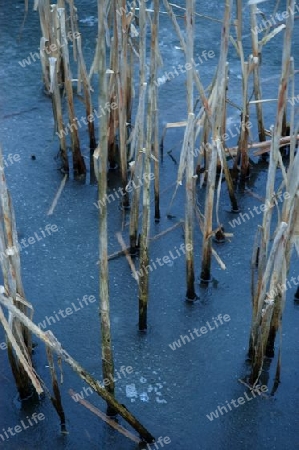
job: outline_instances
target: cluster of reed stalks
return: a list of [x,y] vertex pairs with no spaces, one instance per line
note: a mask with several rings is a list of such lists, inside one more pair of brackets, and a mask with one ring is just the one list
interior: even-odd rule
[[[295,150],[299,126],[294,126],[294,107],[291,112],[289,134],[282,143],[290,142],[290,159],[288,167],[284,165],[280,152],[281,136],[285,135],[288,80],[294,76],[294,65],[291,55],[293,16],[289,16],[285,29],[283,58],[276,119],[271,141],[266,141],[259,74],[262,48],[276,33],[268,31],[261,41],[252,32],[252,53],[246,62],[242,44],[242,0],[236,2],[235,39],[231,35],[233,12],[233,0],[225,0],[218,65],[208,91],[203,85],[199,73],[193,68],[187,72],[186,94],[187,104],[185,128],[175,189],[170,208],[180,187],[185,180],[186,195],[184,224],[186,253],[186,299],[193,302],[197,299],[195,278],[194,233],[197,218],[202,233],[201,282],[208,283],[211,278],[211,261],[213,255],[221,267],[225,267],[212,245],[212,237],[224,239],[226,235],[219,219],[219,202],[223,174],[227,184],[232,211],[237,212],[239,208],[235,195],[233,178],[237,172],[243,184],[249,174],[249,148],[260,147],[271,151],[265,199],[272,201],[278,192],[285,191],[290,194],[282,205],[272,245],[270,239],[270,228],[273,221],[273,208],[265,211],[256,243],[259,249],[258,268],[254,266],[252,280],[253,302],[253,315],[249,351],[252,362],[251,384],[257,384],[262,369],[264,356],[273,353],[275,334],[280,329],[285,293],[272,295],[277,284],[285,282],[289,266],[292,240],[298,227],[298,182],[299,157]],[[74,172],[83,176],[87,170],[81,152],[75,112],[73,84],[76,80],[78,93],[82,86],[87,119],[93,113],[91,79],[95,72],[99,77],[99,106],[115,103],[117,108],[111,108],[100,119],[97,146],[93,121],[88,121],[92,168],[98,183],[98,198],[102,205],[99,211],[99,268],[100,310],[103,378],[113,379],[114,368],[110,325],[108,233],[108,209],[105,200],[108,190],[107,169],[115,170],[119,166],[123,213],[129,210],[128,233],[128,245],[118,236],[122,249],[120,253],[125,254],[132,270],[136,273],[134,258],[138,254],[141,269],[150,265],[151,196],[154,195],[154,220],[160,221],[159,165],[161,160],[158,141],[159,134],[157,72],[163,61],[159,52],[159,0],[153,0],[153,10],[146,9],[145,2],[133,0],[128,8],[125,0],[98,0],[98,33],[95,57],[88,76],[82,52],[77,13],[73,0],[62,0],[50,5],[49,0],[36,0],[35,7],[39,12],[42,33],[41,44],[41,57],[44,87],[51,95],[55,121],[60,140],[60,149],[65,173],[70,171],[62,104],[66,101],[71,134],[71,144]],[[54,352],[68,364],[107,402],[109,415],[120,413],[148,443],[154,438],[123,405],[119,404],[114,397],[114,384],[101,388],[93,377],[65,351],[52,333],[42,331],[32,322],[32,306],[25,298],[21,281],[19,255],[10,250],[17,245],[16,227],[10,200],[2,170],[0,186],[1,193],[0,251],[6,251],[8,256],[1,263],[4,279],[4,286],[0,296],[0,303],[8,309],[10,317],[8,322],[0,306],[0,320],[7,334],[9,358],[19,391],[23,398],[29,395],[31,384],[39,395],[44,389],[32,366],[31,355],[31,332],[46,343],[54,393],[51,398],[64,426],[64,413],[62,408],[52,353]],[[227,149],[223,138],[226,128],[226,107],[229,102],[228,51],[230,39],[240,58],[242,77],[241,131],[236,149]],[[196,20],[195,0],[186,0],[184,31],[179,25],[172,3],[163,0],[164,7],[176,32],[188,64],[193,61]],[[139,331],[146,331],[149,294],[149,270],[140,270],[141,276],[137,276],[139,305]],[[249,143],[248,123],[251,103],[256,104],[257,124],[260,143]],[[78,78],[74,80],[71,72],[68,32],[77,37],[73,39],[73,58],[77,65]],[[203,212],[199,210],[196,197],[196,184],[198,179],[201,187],[205,184],[205,204]],[[256,27],[257,2],[251,1],[251,26]],[[283,171],[283,183],[275,192],[275,180],[278,167]],[[133,121],[134,79],[139,84],[135,117]],[[128,187],[132,181],[136,186],[141,179],[145,180],[142,189],[135,189],[129,196]],[[249,101],[248,89],[250,76],[253,80],[255,101]],[[197,159],[193,159],[196,140],[204,150]],[[293,8],[294,0],[286,0],[286,11]],[[155,176],[152,187],[150,174],[153,170]],[[228,157],[234,160],[229,169]],[[279,379],[280,358],[276,373]],[[171,232],[177,225],[165,230]],[[257,261],[255,248],[253,262]],[[153,238],[165,235],[165,231]],[[151,38],[147,39],[149,27]]]
[[[288,92],[294,96],[294,61],[291,54],[294,19],[293,15],[289,15],[286,24],[284,39],[280,84],[278,90],[278,97],[276,119],[272,132],[269,166],[266,189],[266,204],[274,206],[265,209],[262,224],[258,231],[252,259],[252,302],[253,310],[249,349],[252,367],[250,381],[252,385],[258,384],[263,367],[265,356],[273,357],[275,340],[277,332],[281,333],[283,309],[285,304],[286,290],[278,287],[286,286],[287,276],[289,270],[291,251],[298,232],[298,196],[299,180],[298,176],[299,162],[299,154],[295,152],[299,123],[295,125],[294,120],[294,104],[289,113],[291,118],[290,125],[290,145],[289,158],[287,162],[283,161],[280,149],[281,145],[280,138],[285,122]],[[280,341],[276,370],[274,388],[275,390],[280,380],[281,356],[281,343]],[[278,168],[282,172],[283,180],[280,185],[276,186],[277,172]],[[286,6],[287,11],[294,9],[294,0],[288,0]],[[285,193],[283,202],[279,203],[275,201],[281,193]],[[275,229],[273,237],[270,236],[275,223]],[[277,219],[273,213],[277,209]]]

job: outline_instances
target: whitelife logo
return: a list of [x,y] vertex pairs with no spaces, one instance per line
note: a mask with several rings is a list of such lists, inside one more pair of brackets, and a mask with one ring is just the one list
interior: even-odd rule
[[293,16],[295,15],[296,11],[299,12],[299,5],[295,4],[293,10],[290,5],[287,10],[280,13],[277,12],[274,16],[272,14],[268,20],[262,20],[261,25],[257,26],[253,29],[252,30],[255,35],[259,34],[260,33],[273,26],[276,26],[277,24],[282,22],[287,19],[290,15]]
[[182,344],[184,345],[188,342],[189,343],[196,338],[194,336],[195,333],[196,337],[201,337],[201,336],[206,334],[210,331],[212,331],[218,328],[219,324],[223,326],[224,322],[228,322],[231,320],[230,316],[226,313],[223,317],[220,313],[215,319],[213,316],[211,320],[215,327],[211,326],[210,322],[208,320],[206,323],[207,327],[203,326],[198,329],[199,328],[194,328],[192,332],[188,329],[189,335],[180,335],[180,338],[176,341],[175,341],[171,344],[169,344],[169,346],[173,351],[177,349],[177,348],[181,348]]
[[41,329],[45,329],[46,327],[56,323],[57,321],[59,322],[63,317],[63,319],[73,314],[73,313],[81,310],[86,306],[96,301],[96,299],[94,295],[84,295],[82,299],[77,299],[78,303],[77,305],[73,302],[71,303],[71,307],[68,307],[63,310],[64,309],[58,309],[60,310],[56,313],[55,309],[52,314],[53,315],[47,316],[46,316],[44,321],[38,323],[38,327]]
[[28,238],[24,238],[20,240],[21,241],[17,243],[17,246],[9,247],[3,252],[0,252],[0,261],[3,261],[3,258],[7,258],[8,256],[16,254],[20,252],[25,248],[29,248],[29,245],[33,245],[37,242],[40,241],[48,236],[49,236],[58,231],[58,229],[57,225],[53,224],[47,224],[44,230],[41,228],[39,228],[39,231],[34,232],[34,236],[32,236]]
[[39,421],[44,421],[45,417],[43,413],[38,413],[34,412],[30,418],[28,416],[26,417],[27,421],[23,420],[20,421],[20,424],[7,428],[6,431],[3,427],[3,435],[1,432],[0,437],[0,438],[3,442],[7,441],[10,437],[14,436],[19,433],[37,424],[38,424]]
[[114,192],[107,194],[102,199],[97,201],[96,204],[94,201],[93,205],[95,205],[97,209],[101,210],[102,207],[108,203],[114,202],[115,200],[125,196],[127,192],[128,193],[131,193],[134,189],[136,190],[143,186],[143,182],[144,181],[151,180],[155,178],[154,172],[149,174],[145,173],[142,175],[143,180],[139,178],[136,180],[130,180],[124,190],[120,186],[116,191],[116,188],[112,188]]
[[[34,53],[31,52],[29,56],[21,61],[18,61],[19,65],[23,68],[24,68],[31,65],[31,63],[36,61],[36,57],[38,61],[39,59],[40,61],[41,57],[45,57],[45,53],[49,56],[53,53],[51,52],[56,52],[60,49],[65,46],[65,44],[61,44],[58,38],[57,41],[57,45],[53,43],[47,48],[46,46],[44,49],[40,49],[40,47],[38,47],[39,53],[36,52]],[[72,42],[80,36],[80,32],[75,32],[73,35],[71,31],[67,33],[67,36],[68,40]]]
[[[111,382],[117,383],[116,382],[123,377],[126,378],[127,373],[129,375],[133,372],[133,368],[130,366],[121,366],[119,370],[120,371],[115,370],[114,375],[117,375],[113,378],[114,377],[110,374],[109,373],[109,378],[105,378],[102,383],[102,385],[98,380],[97,383],[100,388],[105,388],[103,387],[107,386],[111,384]],[[77,402],[93,394],[95,392],[94,391],[90,386],[86,387],[84,386],[80,393],[75,393],[72,397],[75,402]]]
[[233,399],[230,402],[226,401],[226,406],[220,406],[218,405],[216,410],[211,412],[211,413],[206,415],[206,416],[211,422],[215,419],[219,418],[219,413],[224,416],[224,412],[227,413],[232,410],[231,404],[232,405],[236,408],[240,406],[241,405],[245,404],[246,401],[250,401],[254,398],[256,397],[255,393],[259,396],[268,391],[268,387],[265,385],[261,385],[263,386],[257,386],[253,389],[251,391],[252,398],[248,396],[246,390],[244,393],[244,397],[240,396],[237,400]]
[[170,81],[175,78],[182,74],[183,74],[190,70],[194,67],[196,67],[208,60],[208,58],[210,59],[215,57],[215,53],[211,50],[207,51],[208,50],[203,50],[201,55],[197,55],[197,58],[199,62],[195,62],[195,61],[192,57],[191,59],[191,63],[179,64],[175,67],[176,66],[172,66],[173,71],[167,72],[165,71],[161,77],[154,81],[155,85],[158,87],[166,81]]
[[[141,270],[137,270],[131,275],[137,280],[146,273],[152,272],[158,268],[156,264],[157,263],[159,267],[161,267],[165,265],[171,266],[172,265],[174,260],[178,259],[181,256],[186,254],[186,248],[188,252],[192,250],[192,246],[191,244],[187,244],[185,250],[185,245],[186,244],[182,243],[179,249],[175,246],[172,253],[172,249],[168,252],[169,256],[167,255],[162,256],[164,257],[159,258],[157,257],[154,262],[151,258],[150,264],[146,266],[143,265],[140,269]],[[175,254],[173,254],[174,251]]]
[[[239,213],[238,217],[229,222],[229,225],[233,228],[234,228],[239,225],[243,222],[244,223],[252,218],[257,214],[258,215],[274,207],[274,205],[278,206],[278,202],[276,198],[272,198],[274,199],[272,201],[266,200],[266,203],[262,204],[258,206],[254,206],[252,212],[251,208],[248,208],[248,213]],[[276,194],[276,195],[281,203],[284,199],[286,199],[290,198],[290,194],[287,192],[283,192],[285,193],[280,193]],[[283,199],[281,198],[283,195]]]

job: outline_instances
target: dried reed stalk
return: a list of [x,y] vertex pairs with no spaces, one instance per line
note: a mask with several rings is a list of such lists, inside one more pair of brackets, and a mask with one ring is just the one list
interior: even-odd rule
[[20,310],[20,309],[13,305],[13,301],[6,294],[0,293],[0,304],[4,306],[27,328],[36,336],[44,342],[55,353],[73,369],[79,376],[82,379],[101,397],[119,414],[136,430],[145,441],[150,443],[154,441],[154,438],[142,424],[134,417],[124,405],[119,404],[111,394],[75,360],[70,356],[50,330],[46,332],[43,331],[36,325],[24,314]]
[[115,0],[114,4],[115,6],[115,25],[114,34],[117,44],[117,52],[118,54],[116,72],[116,77],[118,105],[119,133],[119,148],[120,160],[121,178],[123,193],[122,205],[125,209],[129,207],[129,198],[128,193],[125,189],[127,185],[127,59],[128,37],[128,27],[126,14],[123,12],[120,16],[117,12],[126,7],[126,0]]
[[262,95],[260,81],[260,74],[259,67],[261,60],[261,55],[259,51],[258,39],[258,35],[253,31],[257,29],[257,8],[256,4],[250,5],[251,23],[251,33],[252,47],[253,55],[252,53],[253,73],[253,78],[254,92],[255,100],[257,101],[256,106],[256,111],[258,126],[259,141],[261,142],[266,140],[266,137],[264,125],[262,103],[259,101],[262,99]]
[[[281,222],[278,224],[271,250],[269,252],[270,242],[270,230],[274,208],[268,208],[264,211],[258,265],[258,279],[253,298],[253,308],[252,323],[249,346],[249,354],[252,359],[252,369],[250,379],[252,384],[257,383],[263,366],[263,359],[268,347],[268,354],[273,354],[275,334],[280,326],[285,297],[285,292],[277,293],[278,283],[285,280],[290,260],[284,255],[289,255],[290,251],[286,247],[286,243],[292,239],[290,233],[292,227],[295,196],[299,186],[298,176],[299,164],[299,155],[297,154],[285,177],[286,186],[289,197],[284,201]],[[278,96],[277,111],[275,125],[272,135],[272,141],[266,190],[266,201],[270,202],[275,196],[274,187],[278,162],[282,163],[279,151],[281,133],[287,98],[288,82],[290,67],[290,55],[294,20],[293,16],[289,15],[285,32],[282,61],[282,68]],[[287,0],[287,10],[294,8],[294,0]],[[270,286],[270,293],[266,294],[267,286]],[[276,369],[278,374],[281,369]]]
[[[147,328],[147,309],[149,290],[149,274],[147,267],[149,264],[149,244],[150,222],[150,184],[151,162],[151,152],[153,128],[152,118],[153,102],[152,94],[154,82],[154,73],[152,73],[154,66],[153,58],[156,57],[152,51],[150,69],[151,69],[148,92],[147,107],[146,134],[146,140],[143,159],[144,165],[143,176],[144,180],[142,202],[142,228],[140,248],[140,266],[139,289],[139,330],[144,332]],[[145,18],[145,6],[142,1],[140,4],[140,15]]]
[[77,120],[75,113],[72,82],[72,77],[70,67],[69,58],[68,43],[66,34],[65,19],[65,12],[64,8],[58,8],[57,11],[59,20],[60,28],[61,43],[63,67],[64,73],[64,86],[66,94],[67,99],[68,113],[70,126],[72,147],[73,159],[73,166],[74,174],[78,176],[86,175],[86,168],[84,160],[81,154]]
[[214,199],[217,162],[217,155],[221,153],[221,126],[223,122],[222,111],[226,88],[226,62],[228,49],[230,22],[232,7],[232,0],[225,0],[225,11],[222,30],[220,56],[217,73],[216,86],[215,84],[216,94],[212,107],[213,113],[212,148],[209,157],[208,174],[205,204],[205,220],[203,234],[202,258],[201,277],[202,282],[208,282],[211,278],[211,258],[212,250],[211,243]]
[[[110,321],[109,281],[107,242],[107,206],[106,201],[99,211],[99,258],[100,262],[99,271],[100,299],[100,305],[102,356],[102,362],[103,378],[113,379],[114,369]],[[104,19],[105,13],[103,2],[98,0],[98,52],[99,92],[98,105],[102,105],[106,104],[108,98],[106,66],[106,51]],[[99,133],[99,148],[100,158],[98,159],[99,165],[95,168],[98,175],[98,197],[99,201],[105,198],[107,191],[107,173],[108,151],[108,140],[107,117],[105,114],[100,120]],[[114,381],[105,387],[112,396],[114,395]],[[115,415],[115,410],[108,405],[108,415]]]
[[[144,124],[146,89],[147,89],[146,76],[146,21],[145,8],[140,8],[139,15],[139,99],[135,127],[132,133],[131,153],[130,157],[134,156],[135,163],[132,179],[136,186],[140,182],[142,174],[142,168],[144,141]],[[130,239],[131,255],[136,254],[138,247],[138,224],[140,195],[140,189],[134,189],[133,192],[131,202],[130,227]]]

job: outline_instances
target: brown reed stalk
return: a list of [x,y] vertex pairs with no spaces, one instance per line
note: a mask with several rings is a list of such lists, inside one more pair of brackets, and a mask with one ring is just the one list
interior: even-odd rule
[[[296,143],[296,136],[298,132],[298,127],[296,131],[295,126],[295,102],[292,103],[290,110],[290,134],[291,138],[290,147],[290,165],[291,165],[294,159]],[[293,99],[295,98],[295,76],[294,59],[292,56],[290,59],[290,98]]]
[[230,20],[232,8],[232,0],[225,0],[225,10],[221,38],[220,56],[218,66],[216,84],[216,95],[212,106],[213,112],[212,148],[209,157],[208,175],[206,192],[205,207],[205,218],[203,234],[202,259],[201,276],[202,282],[208,282],[211,278],[211,258],[212,250],[211,241],[213,226],[213,211],[217,162],[217,155],[221,153],[221,126],[223,122],[222,112],[226,89],[226,63],[228,48],[230,24]]
[[[151,111],[151,102],[149,97],[148,117],[147,124],[147,137],[144,160],[144,175],[143,196],[142,219],[142,229],[140,247],[140,265],[139,288],[139,330],[144,332],[147,328],[147,310],[149,290],[149,273],[148,269],[149,261],[149,243],[150,221],[150,184],[151,162],[151,134],[152,128],[150,123],[151,119],[150,115]],[[151,91],[149,88],[149,94]]]
[[[192,301],[197,298],[195,290],[194,259],[194,198],[195,194],[194,171],[194,132],[195,116],[193,112],[194,106],[193,72],[187,71],[187,99],[188,121],[185,131],[184,144],[186,147],[186,194],[185,217],[185,236],[186,258],[186,299]],[[187,0],[186,5],[186,63],[192,65],[194,49],[194,13],[195,5],[194,0]]]
[[[143,152],[139,149],[142,149],[144,145],[144,126],[145,104],[145,99],[147,87],[147,83],[143,82],[139,90],[139,101],[136,118],[135,128],[132,134],[131,152],[134,152],[135,159],[133,164],[132,183],[138,186],[142,179],[143,163]],[[140,193],[140,189],[133,189],[131,201],[130,222],[129,230],[130,238],[130,252],[132,255],[136,254],[138,247],[138,233],[139,213]]]
[[60,147],[60,151],[62,162],[62,168],[65,173],[69,174],[69,166],[67,146],[65,135],[65,130],[62,111],[60,91],[59,89],[57,77],[57,59],[53,57],[49,57],[50,71],[50,84],[49,91],[52,95],[51,96],[54,118],[55,117],[56,127],[59,137]]
[[[146,331],[147,327],[147,310],[149,290],[149,273],[148,269],[149,261],[149,244],[150,222],[150,184],[151,162],[151,154],[153,125],[152,118],[153,102],[152,93],[154,82],[154,60],[155,56],[152,51],[151,58],[149,87],[148,92],[147,107],[146,130],[146,141],[145,145],[143,162],[144,164],[143,176],[144,182],[143,186],[142,207],[142,227],[140,247],[140,266],[139,289],[139,331]],[[140,4],[140,15],[145,18],[145,6],[142,1]]]
[[[153,99],[153,125],[154,129],[153,131],[154,135],[153,140],[154,169],[154,187],[155,209],[154,218],[157,223],[160,219],[160,177],[159,168],[160,164],[159,149],[159,123],[158,100],[158,87],[153,83],[153,93],[152,91]],[[153,65],[153,76],[156,81],[157,77],[158,56],[159,34],[159,0],[154,0],[154,10],[151,29],[151,46]]]
[[[286,248],[285,243],[291,238],[290,231],[292,224],[292,214],[295,196],[299,184],[298,180],[299,158],[297,153],[287,175],[287,185],[289,196],[284,202],[282,220],[277,229],[271,250],[269,253],[270,229],[273,213],[273,208],[268,208],[264,211],[259,255],[258,274],[258,279],[253,301],[253,312],[249,346],[249,354],[252,360],[251,383],[257,383],[263,364],[263,360],[267,347],[273,350],[275,334],[280,324],[285,294],[270,297],[270,307],[267,306],[266,288],[269,283],[273,290],[278,282],[285,278],[288,270],[289,260],[285,259]],[[290,56],[294,19],[290,14],[287,21],[284,39],[281,76],[279,86],[276,119],[272,137],[272,141],[266,190],[266,202],[272,201],[275,195],[274,189],[276,172],[278,164],[281,159],[279,151],[280,139],[287,98],[288,84],[290,69]],[[287,10],[291,10],[294,6],[294,0],[287,0]],[[273,266],[277,268],[271,279],[270,273]],[[280,244],[282,255],[277,249]],[[277,261],[274,259],[277,250]],[[274,306],[276,310],[273,318]]]
[[237,31],[237,50],[239,54],[240,58],[241,67],[242,75],[242,106],[241,123],[241,127],[238,145],[238,155],[235,161],[234,169],[236,170],[236,166],[239,158],[241,158],[241,181],[243,181],[248,177],[249,173],[249,160],[247,151],[248,145],[248,129],[247,124],[249,120],[248,90],[249,64],[245,60],[242,41],[242,25],[243,17],[242,4],[242,0],[237,0],[236,4],[237,8],[236,33]]
[[[111,109],[108,116],[108,127],[109,131],[108,138],[108,154],[109,168],[113,171],[117,166],[116,157],[118,146],[116,140],[116,133],[119,124],[118,113],[117,109]],[[117,62],[118,58],[117,47],[117,37],[111,37],[110,63],[111,77],[110,75],[108,91],[109,93],[109,98],[110,104],[117,103],[117,97],[116,90],[117,92],[116,82]]]
[[[107,242],[107,204],[105,202],[99,211],[99,258],[100,262],[99,269],[100,301],[101,334],[102,354],[102,364],[103,378],[114,380],[114,366],[113,357],[110,323],[109,280]],[[106,49],[104,20],[105,12],[103,2],[98,0],[98,62],[99,84],[99,96],[98,101],[99,107],[106,104],[108,99],[106,65]],[[100,157],[96,168],[98,175],[98,197],[99,201],[105,198],[107,191],[107,173],[108,151],[108,144],[107,115],[102,115],[99,126],[99,149]],[[106,388],[113,397],[114,393],[114,381],[111,382]],[[110,407],[109,402],[108,405],[107,415],[115,415],[115,409]]]
[[88,123],[89,141],[89,145],[91,152],[91,161],[94,149],[95,151],[96,145],[95,130],[94,125],[94,121],[89,117],[93,115],[93,110],[91,94],[91,87],[82,51],[81,42],[81,34],[76,39],[77,44],[78,56],[79,75],[81,79],[83,86],[84,96],[86,111],[86,115]]
[[[22,282],[19,248],[14,212],[9,192],[7,187],[5,175],[1,147],[0,149],[0,215],[1,219],[0,226],[0,247],[1,255],[7,255],[1,258],[1,266],[4,282],[4,286],[3,291],[8,293],[13,303],[25,314],[31,318],[33,311],[32,307],[26,300],[19,302],[19,296],[24,297],[24,290]],[[9,360],[18,391],[21,399],[27,398],[32,392],[32,384],[38,392],[43,392],[34,370],[31,362],[32,349],[31,332],[15,317],[11,315],[8,323],[1,309],[1,316],[0,320],[5,330],[8,339],[7,343],[8,355]]]
[[51,43],[50,41],[51,35],[50,29],[51,29],[50,22],[51,24],[50,13],[50,0],[39,0],[38,6],[35,8],[38,9],[41,29],[42,35],[40,42],[40,49],[41,61],[43,76],[43,81],[46,92],[49,93],[50,91],[50,69],[48,60],[45,54],[45,50],[49,51],[48,50]]
[[[131,155],[134,155],[135,165],[132,180],[137,186],[139,184],[142,176],[142,168],[144,141],[144,120],[145,108],[146,90],[147,86],[146,79],[146,21],[145,8],[141,7],[139,11],[139,99],[135,127],[132,134]],[[138,247],[138,225],[140,196],[140,189],[134,189],[132,195],[131,203],[130,226],[130,241],[131,255],[136,254]]]
[[68,43],[66,34],[65,19],[65,8],[57,8],[58,19],[59,18],[62,55],[63,68],[64,74],[64,87],[66,94],[68,110],[68,114],[71,134],[71,138],[73,159],[73,168],[74,174],[80,177],[86,175],[86,168],[84,160],[81,153],[77,121],[77,119],[75,115],[75,111],[73,95],[72,78],[70,67],[69,58]]
[[[258,383],[263,365],[263,361],[266,354],[267,347],[269,338],[270,326],[274,308],[275,301],[273,293],[280,279],[280,275],[284,258],[286,232],[287,226],[286,222],[281,222],[276,234],[267,263],[263,279],[263,287],[257,302],[257,314],[251,331],[252,345],[250,355],[252,359],[252,368],[250,378],[250,383],[254,385]],[[267,298],[266,296],[266,288],[269,284],[269,293]],[[285,297],[285,292],[284,292],[281,297]]]
[[61,396],[57,377],[56,373],[54,360],[52,350],[47,344],[46,346],[46,352],[52,381],[53,395],[51,395],[51,400],[54,407],[57,413],[60,418],[61,432],[66,433],[66,423],[64,410],[62,404]]
[[251,32],[252,48],[253,78],[254,94],[255,98],[258,102],[256,104],[256,111],[258,127],[259,141],[261,142],[266,140],[265,128],[264,127],[263,110],[262,103],[258,101],[262,99],[261,85],[260,82],[260,72],[261,54],[259,50],[258,39],[258,35],[253,31],[257,29],[257,4],[250,5],[251,23]]
[[89,373],[75,360],[68,353],[62,346],[50,330],[44,332],[13,304],[12,299],[5,294],[0,293],[0,304],[4,306],[9,311],[28,329],[36,336],[49,346],[54,353],[71,367],[76,374],[82,379],[102,398],[119,414],[135,429],[146,442],[150,443],[154,441],[154,438],[148,431],[130,412],[125,406],[117,402],[117,400]]
[[[229,196],[231,203],[231,212],[238,212],[239,210],[238,204],[235,193],[233,183],[232,177],[229,169],[225,152],[225,140],[221,148],[223,170],[225,178],[227,185]],[[227,94],[226,96],[228,85],[228,62],[226,65],[226,74],[225,78],[226,82],[224,99],[223,106],[223,119],[221,136],[224,136],[226,131],[226,106]]]
[[114,35],[117,40],[117,51],[118,55],[116,73],[117,96],[118,102],[118,109],[119,129],[118,127],[119,141],[120,167],[121,171],[121,179],[123,191],[122,205],[125,209],[129,207],[129,197],[126,188],[128,180],[127,175],[127,97],[127,59],[128,37],[128,31],[127,18],[124,12],[120,16],[116,11],[122,11],[122,8],[126,9],[126,0],[115,0],[114,4],[115,6],[115,26]]

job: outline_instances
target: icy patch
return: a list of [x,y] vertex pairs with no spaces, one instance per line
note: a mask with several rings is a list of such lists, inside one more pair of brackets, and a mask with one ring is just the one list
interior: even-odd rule
[[83,23],[89,26],[94,26],[98,21],[98,19],[94,16],[89,16],[87,17],[78,21],[81,23]]
[[[140,376],[138,372],[134,373],[138,377],[136,381],[126,386],[126,396],[131,399],[131,402],[135,402],[137,400],[144,402],[156,401],[157,403],[164,404],[168,402],[163,398],[163,394],[162,390],[167,382],[163,382],[149,383],[147,386],[147,379],[151,378],[152,381],[154,377],[150,376],[146,377]],[[153,371],[152,374],[157,375],[157,372]],[[159,381],[162,378],[158,377]]]
[[129,385],[126,385],[126,396],[131,399],[138,398],[138,396],[136,388],[134,383],[133,383]]
[[147,402],[149,401],[149,397],[146,392],[141,392],[143,393],[139,394],[139,397],[141,401]]

